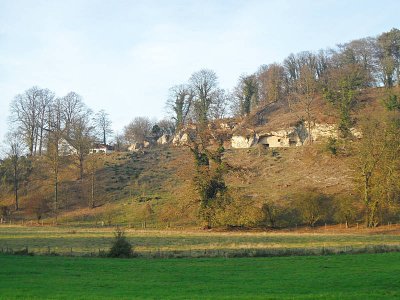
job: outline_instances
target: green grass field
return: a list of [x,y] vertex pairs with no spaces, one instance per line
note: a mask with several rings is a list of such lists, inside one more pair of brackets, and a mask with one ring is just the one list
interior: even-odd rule
[[0,299],[7,299],[278,299],[400,299],[400,253],[387,253],[385,254],[372,254],[329,256],[263,258],[241,258],[229,259],[219,258],[197,259],[113,259],[33,256],[29,257],[0,255]]

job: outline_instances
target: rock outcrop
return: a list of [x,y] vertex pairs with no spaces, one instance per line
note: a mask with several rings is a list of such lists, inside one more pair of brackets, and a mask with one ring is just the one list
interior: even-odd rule
[[[249,134],[234,134],[231,140],[231,144],[232,148],[249,148],[259,144],[263,145],[266,147],[283,147],[300,146],[305,144],[310,139],[310,135],[308,131],[308,124],[306,122],[284,129],[265,132],[261,131],[257,133]],[[330,124],[313,124],[311,128],[311,136],[314,142],[330,137],[337,138],[338,136],[338,130],[336,125]],[[359,138],[362,134],[357,130],[353,128],[350,130],[355,137]]]
[[171,140],[171,136],[169,134],[165,134],[163,135],[157,140],[157,144],[160,145],[164,145],[168,144]]
[[254,134],[244,136],[240,135],[233,135],[231,140],[231,144],[232,148],[249,148],[256,145],[258,143],[259,137],[257,134],[253,133]]

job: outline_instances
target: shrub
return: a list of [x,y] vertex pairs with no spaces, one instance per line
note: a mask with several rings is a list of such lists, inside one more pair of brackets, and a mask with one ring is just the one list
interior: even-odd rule
[[330,210],[331,198],[315,189],[306,189],[293,195],[292,194],[293,201],[296,208],[303,222],[308,225],[312,227],[318,222],[323,220],[327,221],[328,213]]
[[332,155],[337,155],[338,147],[338,143],[337,139],[330,137],[329,136],[327,143],[326,148],[328,152]]
[[123,232],[118,226],[115,232],[115,238],[108,254],[108,257],[119,258],[128,258],[133,256],[132,246],[130,242],[127,239],[124,234],[124,230]]

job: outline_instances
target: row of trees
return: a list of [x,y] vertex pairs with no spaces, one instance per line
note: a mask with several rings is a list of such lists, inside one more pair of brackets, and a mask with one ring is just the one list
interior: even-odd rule
[[108,138],[112,133],[111,122],[107,113],[102,109],[94,115],[91,109],[86,106],[81,96],[74,92],[69,93],[63,97],[56,97],[54,92],[47,89],[43,89],[35,86],[16,96],[12,102],[10,108],[11,115],[10,117],[11,131],[16,132],[20,134],[24,143],[27,147],[29,156],[42,155],[46,149],[51,135],[56,131],[61,131],[62,136],[67,139],[74,140],[74,136],[79,131],[79,127],[85,126],[90,128],[90,134],[92,138],[106,144]]
[[[177,129],[187,123],[222,118],[228,116],[246,116],[261,106],[280,101],[284,101],[298,117],[299,121],[307,121],[309,134],[311,134],[311,125],[314,120],[312,107],[317,97],[321,95],[335,107],[339,116],[339,129],[344,136],[349,135],[349,130],[352,124],[351,113],[356,103],[357,95],[362,88],[376,86],[391,88],[400,83],[400,30],[392,29],[391,31],[383,33],[377,37],[369,37],[338,45],[336,49],[321,50],[315,53],[307,51],[289,55],[282,63],[274,63],[267,65],[262,65],[254,74],[241,76],[237,84],[231,93],[225,91],[219,87],[217,77],[214,71],[206,69],[201,70],[192,74],[187,83],[177,85],[170,88],[170,94],[167,104],[171,117],[175,120]],[[311,135],[309,141],[313,141]]]
[[177,85],[170,88],[170,95],[166,104],[177,129],[180,129],[189,122],[205,123],[211,119],[218,119],[226,117],[229,114],[227,109],[228,105],[229,94],[219,87],[217,75],[213,70],[203,69],[192,74],[187,84],[186,83]]
[[[106,112],[102,110],[95,114],[85,104],[81,96],[74,92],[69,93],[63,97],[57,97],[51,90],[33,87],[16,96],[11,104],[10,129],[6,141],[7,146],[5,159],[1,164],[1,175],[3,182],[13,185],[15,204],[15,209],[19,210],[19,197],[18,193],[20,186],[26,184],[32,171],[32,158],[36,156],[44,157],[53,181],[54,193],[54,209],[57,210],[58,206],[59,176],[61,163],[65,154],[72,154],[79,171],[78,179],[82,182],[84,175],[84,164],[90,149],[97,140],[105,144],[112,131],[111,122]],[[63,145],[72,150],[64,153]]]

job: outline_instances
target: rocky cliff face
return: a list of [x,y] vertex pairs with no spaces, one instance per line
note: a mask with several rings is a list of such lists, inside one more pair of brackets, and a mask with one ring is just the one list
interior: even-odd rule
[[258,143],[259,137],[256,133],[247,136],[237,135],[233,135],[231,140],[231,144],[232,148],[239,148],[237,149],[244,148],[249,148],[256,145]]
[[[256,132],[244,134],[234,134],[231,140],[231,144],[232,148],[249,148],[259,144],[263,145],[266,147],[283,147],[300,146],[307,142],[310,138],[310,134],[308,131],[308,124],[305,122],[288,128],[279,130],[265,132],[261,131],[257,133]],[[316,124],[311,125],[311,136],[314,141],[319,141],[329,137],[338,138],[338,130],[336,125],[332,124]],[[359,131],[352,127],[352,132],[355,137],[359,137],[360,135]]]

